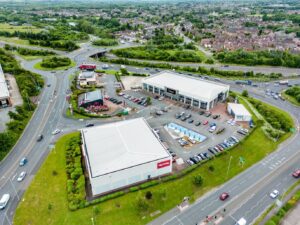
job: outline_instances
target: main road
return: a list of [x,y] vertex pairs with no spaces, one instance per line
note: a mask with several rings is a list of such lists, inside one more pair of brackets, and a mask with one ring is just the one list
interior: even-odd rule
[[[85,125],[83,121],[73,120],[65,117],[64,114],[68,105],[66,98],[66,94],[69,87],[69,76],[75,72],[77,68],[71,68],[65,71],[58,71],[54,73],[34,69],[33,66],[37,61],[28,62],[21,60],[21,65],[26,69],[41,74],[45,79],[46,84],[50,84],[50,87],[45,87],[39,97],[38,106],[35,112],[18,142],[7,157],[0,164],[0,196],[5,193],[10,193],[12,199],[5,210],[0,211],[0,224],[11,224],[16,207],[44,159],[52,148],[56,139],[51,133],[54,129],[59,128],[64,133],[82,128]],[[300,148],[298,140],[299,136],[298,131],[294,137],[283,144],[279,150],[267,157],[264,161],[257,164],[247,170],[243,173],[229,181],[216,191],[208,194],[199,200],[187,210],[180,214],[175,210],[155,220],[152,224],[190,224],[198,222],[207,215],[211,215],[224,207],[228,208],[226,216],[224,218],[224,224],[231,223],[230,216],[238,217],[240,212],[234,208],[239,204],[244,203],[245,206],[252,206],[260,192],[264,190],[261,180],[272,173],[276,173],[272,177],[282,178],[281,172],[278,169],[280,164],[282,169],[291,164],[291,159],[298,160],[297,149]],[[83,62],[89,61],[89,56],[100,51],[105,49],[96,48],[87,43],[81,45],[80,49],[70,53],[61,53],[75,61],[78,66]],[[287,103],[280,103],[277,101],[265,98],[263,94],[251,89],[248,91],[256,97],[285,109],[292,114],[295,118],[299,118],[299,109]],[[18,166],[20,159],[26,155],[29,161],[25,168],[29,176],[21,183],[16,182],[17,176],[24,168]],[[232,199],[224,204],[216,201],[217,195],[224,190],[232,192]],[[44,138],[40,143],[36,141],[39,134],[43,134]],[[234,90],[241,91],[241,87],[231,84]],[[288,182],[284,181],[288,186],[294,180],[290,179]],[[133,67],[127,67],[131,70],[140,70]],[[257,195],[246,195],[251,191]],[[263,207],[267,206],[269,201],[265,201]],[[257,216],[258,212],[254,211],[253,216]],[[100,121],[95,121],[98,123],[104,123]]]

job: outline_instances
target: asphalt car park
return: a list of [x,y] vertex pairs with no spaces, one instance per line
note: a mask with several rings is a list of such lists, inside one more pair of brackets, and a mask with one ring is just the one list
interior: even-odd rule
[[[182,158],[186,161],[191,157],[196,155],[205,153],[207,157],[211,157],[213,154],[208,151],[208,148],[213,148],[217,145],[225,142],[231,142],[227,144],[227,148],[232,146],[234,143],[230,140],[232,136],[239,140],[243,138],[247,134],[245,129],[244,134],[237,133],[237,131],[241,131],[243,129],[240,126],[232,121],[228,122],[227,118],[222,118],[222,116],[218,116],[218,118],[213,119],[213,115],[209,115],[209,116],[205,113],[202,115],[199,114],[199,110],[188,110],[176,105],[169,104],[169,110],[161,115],[156,115],[155,117],[148,120],[149,124],[154,128],[159,130],[159,135],[162,142],[167,144],[170,150],[176,154],[177,156]],[[190,130],[197,132],[207,137],[205,141],[201,143],[192,144],[191,146],[187,147],[183,147],[179,140],[172,138],[164,126],[170,123],[175,123]],[[210,132],[211,126],[216,126],[214,131]],[[222,130],[218,135],[217,130]],[[187,116],[184,120],[182,115]],[[225,143],[224,148],[220,147],[225,150]]]

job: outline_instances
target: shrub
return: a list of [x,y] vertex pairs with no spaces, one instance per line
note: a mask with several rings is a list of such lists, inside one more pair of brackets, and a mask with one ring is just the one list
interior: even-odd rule
[[145,198],[149,200],[152,199],[152,192],[151,191],[147,191],[145,195]]
[[140,212],[144,212],[148,210],[150,206],[149,205],[147,201],[142,197],[138,197],[137,201],[136,202],[136,206],[138,211]]
[[139,189],[144,189],[149,187],[154,186],[160,183],[159,182],[158,180],[154,180],[152,181],[151,181],[144,183],[139,186],[141,188]]
[[129,188],[130,193],[131,192],[135,192],[139,190],[139,188],[137,187],[133,187]]
[[203,183],[203,179],[201,175],[195,175],[193,178],[193,183],[197,186],[201,186]]

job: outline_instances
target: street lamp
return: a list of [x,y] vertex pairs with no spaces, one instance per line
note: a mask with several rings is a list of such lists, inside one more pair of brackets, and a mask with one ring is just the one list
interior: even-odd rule
[[10,183],[12,186],[16,195],[18,200],[20,200],[20,198],[14,185],[11,179],[9,178],[8,178],[10,182]]
[[91,218],[92,224],[93,225],[94,225],[94,218],[93,217]]

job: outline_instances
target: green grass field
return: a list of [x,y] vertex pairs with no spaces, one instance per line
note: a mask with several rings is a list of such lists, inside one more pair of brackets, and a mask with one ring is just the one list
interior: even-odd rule
[[34,26],[25,26],[23,25],[19,26],[11,25],[7,23],[0,23],[0,30],[3,31],[7,31],[11,33],[16,32],[14,31],[27,32],[37,33],[41,31],[43,30]]
[[[168,211],[182,201],[183,197],[190,196],[193,201],[202,195],[206,192],[222,184],[226,181],[260,160],[277,148],[279,142],[273,142],[265,136],[261,128],[257,128],[251,135],[240,144],[230,151],[208,162],[182,178],[155,186],[141,191],[126,194],[121,197],[104,202],[98,205],[100,213],[95,213],[94,206],[74,211],[69,211],[67,205],[66,193],[65,150],[66,144],[70,138],[78,133],[74,133],[66,135],[59,140],[38,172],[24,196],[17,209],[14,221],[14,225],[38,225],[42,224],[61,225],[74,225],[91,224],[91,218],[94,218],[95,225],[140,225],[145,224],[154,219],[149,214],[160,209],[161,213]],[[147,212],[140,214],[136,208],[137,196],[144,196],[146,191],[151,191],[153,195],[152,199],[148,200],[150,207]],[[193,176],[199,174],[205,179],[202,187],[196,187],[192,182]],[[231,167],[227,178],[224,168],[228,168],[228,162],[232,155]],[[242,168],[239,164],[239,157],[242,156],[246,162]],[[162,199],[161,194],[164,190],[167,196]],[[214,170],[212,173],[208,168],[214,166]],[[284,136],[281,141],[287,138],[290,134]],[[57,171],[57,175],[53,176],[53,171]]]
[[73,60],[69,66],[58,67],[54,68],[50,68],[42,67],[41,64],[43,62],[39,62],[34,65],[34,68],[39,70],[48,71],[52,71],[65,70],[70,68],[76,66],[76,64]]
[[0,37],[0,41],[4,41],[4,42],[17,44],[24,45],[30,45],[28,40],[18,39],[20,38],[14,37],[10,38],[6,37]]

